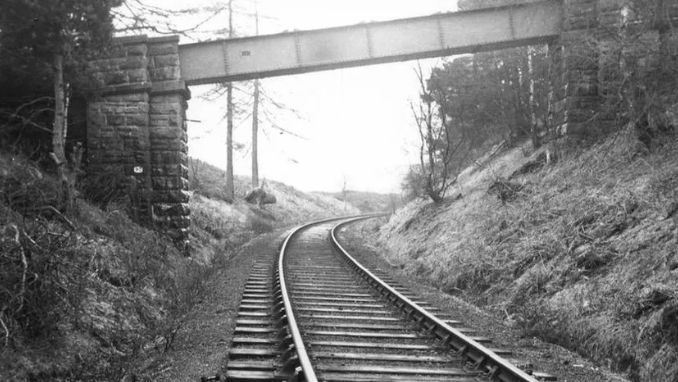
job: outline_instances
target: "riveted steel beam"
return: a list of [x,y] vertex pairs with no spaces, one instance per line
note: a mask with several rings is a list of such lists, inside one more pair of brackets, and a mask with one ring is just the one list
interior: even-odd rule
[[181,79],[188,85],[215,83],[294,74],[317,71],[468,53],[528,45],[547,43],[560,34],[562,19],[562,7],[559,0],[547,0],[507,6],[460,12],[444,13],[427,16],[381,22],[364,23],[350,26],[231,39],[180,45]]

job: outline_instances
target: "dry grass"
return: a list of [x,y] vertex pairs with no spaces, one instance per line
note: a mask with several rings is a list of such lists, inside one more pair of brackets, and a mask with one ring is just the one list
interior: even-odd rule
[[[465,191],[461,200],[436,208],[424,203],[412,205],[394,217],[382,231],[382,242],[394,255],[392,261],[401,265],[407,271],[428,277],[432,283],[451,293],[459,295],[508,318],[506,322],[523,326],[526,331],[574,349],[616,369],[628,372],[633,380],[673,382],[677,376],[678,302],[677,208],[678,204],[678,144],[675,136],[666,137],[648,152],[628,130],[588,150],[561,152],[561,163],[510,179],[521,187],[512,201],[504,203],[481,189],[492,183],[490,170],[481,171],[459,187]],[[505,178],[515,170],[508,168],[493,179]]]
[[192,213],[192,223],[191,232],[197,247],[202,251],[206,248],[202,243],[212,243],[219,248],[232,249],[260,234],[270,232],[276,228],[287,227],[305,222],[328,217],[354,214],[358,214],[359,210],[350,204],[346,205],[332,196],[315,194],[306,194],[282,183],[270,180],[266,182],[266,190],[274,195],[277,200],[275,204],[266,205],[261,208],[247,203],[243,200],[249,189],[250,179],[245,177],[235,177],[235,200],[228,200],[224,196],[225,172],[213,166],[192,158],[189,173],[193,190],[190,201],[190,206]]
[[3,381],[24,380],[119,380],[130,377],[139,361],[146,354],[167,351],[191,310],[205,292],[206,281],[219,265],[219,258],[186,259],[162,235],[134,224],[127,215],[127,204],[108,199],[103,210],[80,200],[74,214],[65,216],[50,207],[59,184],[24,157],[2,153],[0,157],[0,187],[3,197],[0,207],[0,377]]

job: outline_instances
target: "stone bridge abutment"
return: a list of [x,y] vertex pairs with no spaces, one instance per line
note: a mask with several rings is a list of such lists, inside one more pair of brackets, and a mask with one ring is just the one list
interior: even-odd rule
[[178,48],[179,36],[151,38],[145,36],[119,37],[110,57],[92,63],[94,75],[103,86],[96,97],[88,102],[87,153],[87,172],[90,177],[97,178],[99,186],[120,188],[124,192],[130,192],[136,219],[167,232],[179,245],[185,244],[190,223],[188,200],[188,163],[186,117],[187,101],[191,95],[180,75]]

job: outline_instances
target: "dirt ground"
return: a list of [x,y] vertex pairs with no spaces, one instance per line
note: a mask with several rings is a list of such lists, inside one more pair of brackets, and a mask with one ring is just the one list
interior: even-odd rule
[[[171,350],[166,354],[149,359],[139,371],[140,380],[163,382],[199,382],[201,376],[213,376],[218,373],[223,375],[242,292],[256,255],[274,256],[284,237],[284,232],[275,232],[260,237],[247,244],[228,260],[225,267],[210,281],[210,293],[201,301],[184,328],[179,333]],[[423,281],[402,275],[399,269],[391,266],[373,250],[373,246],[369,242],[369,234],[358,225],[349,228],[339,236],[348,251],[370,268],[384,270],[415,292],[454,315],[468,327],[476,329],[483,335],[493,338],[493,346],[512,349],[516,358],[533,363],[534,370],[556,375],[561,382],[623,382],[627,380],[563,348],[525,336],[517,329],[506,325],[496,318],[471,305],[425,285]]]

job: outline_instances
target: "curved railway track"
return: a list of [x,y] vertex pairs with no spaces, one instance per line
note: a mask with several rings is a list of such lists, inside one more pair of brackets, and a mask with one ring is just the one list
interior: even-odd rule
[[457,382],[486,381],[521,382],[556,379],[546,374],[528,373],[516,365],[529,369],[529,364],[510,359],[510,352],[492,348],[489,340],[450,318],[383,274],[375,274],[361,265],[346,252],[336,238],[336,231],[343,225],[373,216],[334,219],[309,224],[296,229],[287,236],[277,258],[261,258],[256,261],[245,288],[238,316],[226,374],[226,381],[409,381],[416,382],[453,381]]

